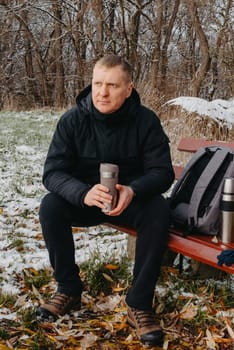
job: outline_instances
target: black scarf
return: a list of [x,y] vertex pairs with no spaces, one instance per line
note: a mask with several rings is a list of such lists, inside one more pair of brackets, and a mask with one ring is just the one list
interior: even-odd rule
[[129,118],[130,102],[130,98],[131,97],[127,98],[123,104],[118,110],[113,112],[109,114],[105,114],[98,111],[92,103],[92,112],[95,119],[105,123],[113,125],[114,124],[119,124],[123,122]]

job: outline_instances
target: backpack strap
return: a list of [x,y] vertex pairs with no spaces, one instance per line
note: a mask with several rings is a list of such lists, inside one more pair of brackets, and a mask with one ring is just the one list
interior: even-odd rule
[[172,190],[171,197],[170,195],[171,203],[172,205],[177,196],[183,186],[184,182],[186,182],[187,177],[190,176],[190,172],[192,171],[193,167],[197,162],[199,159],[203,157],[203,156],[206,152],[206,148],[202,147],[192,156],[184,168],[180,177],[176,182]]
[[[231,151],[227,148],[223,147],[224,148],[218,148],[214,151],[214,155],[213,156],[210,160],[206,167],[203,171],[194,188],[190,201],[188,209],[188,223],[193,226],[197,224],[198,220],[198,211],[201,200],[207,188],[207,187],[215,175],[217,171],[222,165],[226,157],[230,152]],[[207,147],[207,151],[211,150]]]

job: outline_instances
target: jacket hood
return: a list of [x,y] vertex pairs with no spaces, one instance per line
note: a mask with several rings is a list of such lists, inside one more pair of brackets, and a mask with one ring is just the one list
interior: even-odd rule
[[76,99],[76,103],[78,107],[79,107],[85,112],[91,113],[95,119],[106,122],[111,123],[120,122],[121,120],[134,114],[139,107],[141,103],[139,95],[137,91],[133,88],[132,94],[128,97],[120,108],[116,111],[112,113],[108,114],[104,114],[98,111],[94,106],[92,101],[91,86],[92,85],[88,85],[84,90],[82,90],[79,94]]

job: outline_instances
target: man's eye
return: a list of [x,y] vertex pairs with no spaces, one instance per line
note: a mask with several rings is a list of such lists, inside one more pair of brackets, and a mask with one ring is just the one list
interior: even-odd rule
[[94,84],[97,86],[101,86],[101,82],[95,82]]

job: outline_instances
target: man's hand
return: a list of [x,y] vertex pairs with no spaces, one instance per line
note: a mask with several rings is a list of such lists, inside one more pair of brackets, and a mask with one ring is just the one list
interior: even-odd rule
[[111,203],[112,199],[112,197],[109,193],[108,194],[109,190],[107,187],[100,184],[96,184],[89,190],[84,198],[84,204],[86,204],[88,206],[96,206],[102,209],[105,209],[105,204],[103,203]]
[[134,196],[134,193],[132,188],[131,187],[118,184],[116,186],[119,196],[118,200],[117,205],[114,209],[107,213],[107,215],[113,216],[117,216],[121,214],[128,206],[131,202]]

